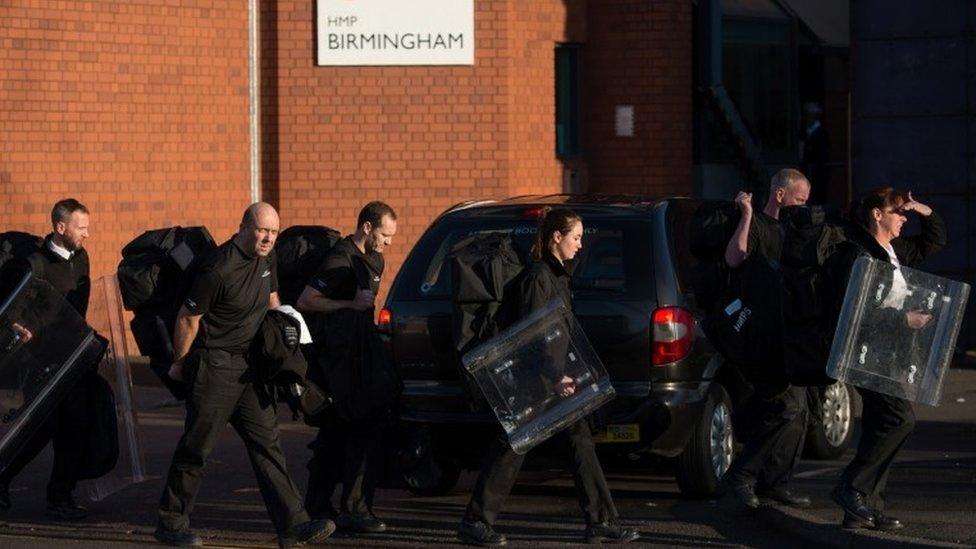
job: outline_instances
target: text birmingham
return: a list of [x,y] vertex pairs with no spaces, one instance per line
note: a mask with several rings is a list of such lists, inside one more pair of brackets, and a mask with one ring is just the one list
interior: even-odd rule
[[327,48],[331,50],[341,50],[345,49],[356,50],[370,49],[375,50],[401,49],[405,50],[426,49],[432,50],[439,49],[464,49],[464,34],[419,33],[383,34],[328,33],[327,38]]

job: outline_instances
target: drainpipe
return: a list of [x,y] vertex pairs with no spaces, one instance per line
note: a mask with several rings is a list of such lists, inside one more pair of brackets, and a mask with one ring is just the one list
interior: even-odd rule
[[722,12],[720,0],[699,0],[698,35],[702,42],[699,49],[699,79],[702,88],[707,89],[722,82]]
[[250,199],[252,203],[261,201],[260,128],[260,83],[259,64],[260,60],[259,23],[259,0],[248,0],[248,41],[249,51],[248,55],[249,71],[249,127],[250,155],[249,159],[250,171]]

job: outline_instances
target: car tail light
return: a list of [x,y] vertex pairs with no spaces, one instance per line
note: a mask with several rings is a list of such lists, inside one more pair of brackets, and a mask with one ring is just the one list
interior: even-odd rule
[[387,333],[391,333],[392,316],[392,312],[389,308],[385,307],[380,310],[378,315],[377,324],[377,328],[382,332]]
[[523,210],[523,217],[531,218],[535,218],[537,219],[542,217],[545,211],[545,207],[531,207]]
[[690,312],[678,307],[665,307],[657,309],[653,312],[651,325],[652,337],[652,365],[657,366],[672,363],[685,357],[690,351],[694,336],[694,320]]

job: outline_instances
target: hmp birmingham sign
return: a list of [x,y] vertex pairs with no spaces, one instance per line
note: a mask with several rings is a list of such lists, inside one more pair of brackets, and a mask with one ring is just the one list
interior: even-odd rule
[[474,65],[474,21],[473,0],[317,0],[317,64],[324,66],[402,65]]

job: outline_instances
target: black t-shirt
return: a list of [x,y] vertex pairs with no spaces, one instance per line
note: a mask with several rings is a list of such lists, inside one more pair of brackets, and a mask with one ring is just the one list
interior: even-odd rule
[[184,303],[189,312],[194,315],[203,314],[201,327],[194,345],[211,349],[219,349],[236,354],[245,353],[255,335],[268,309],[270,294],[278,289],[276,262],[274,251],[267,257],[249,256],[231,239],[220,246],[209,256],[194,280]]
[[380,279],[384,269],[383,255],[374,251],[363,253],[353,242],[351,236],[347,236],[338,242],[330,249],[316,273],[309,281],[308,285],[320,292],[325,298],[337,300],[353,300],[358,289],[369,289],[375,293],[379,290]]
[[749,253],[758,252],[768,259],[779,262],[782,254],[782,243],[783,239],[779,221],[762,212],[754,212],[753,215],[748,241],[748,249]]

